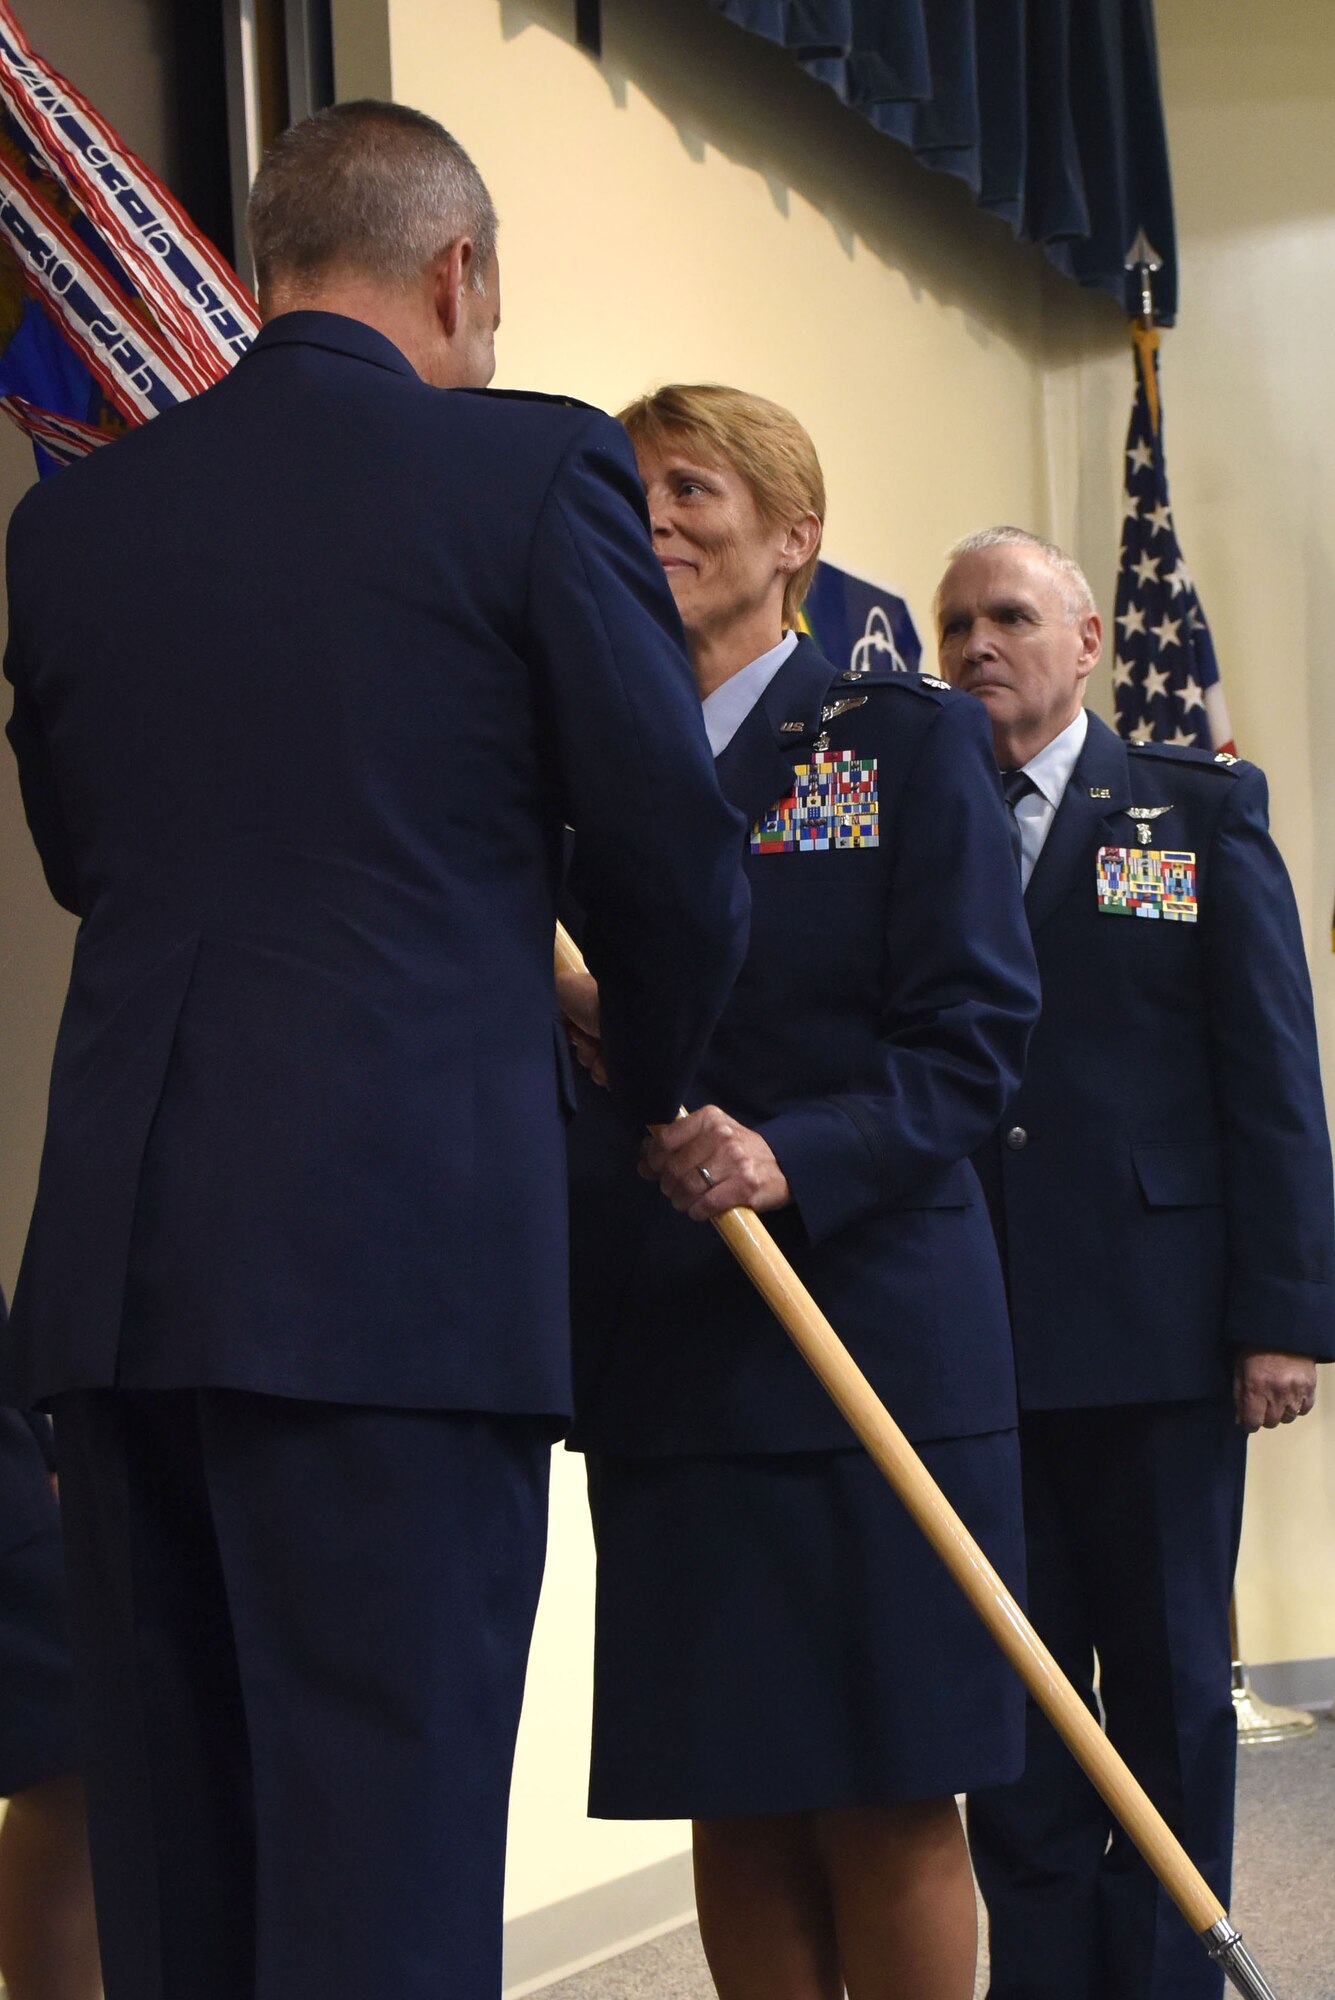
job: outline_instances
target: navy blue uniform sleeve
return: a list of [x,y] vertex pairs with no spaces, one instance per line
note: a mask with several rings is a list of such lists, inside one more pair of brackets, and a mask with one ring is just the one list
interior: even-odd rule
[[545,501],[534,544],[529,605],[530,652],[547,674],[562,786],[575,841],[569,891],[586,913],[584,953],[601,991],[604,1045],[613,1094],[625,1112],[641,1124],[673,1118],[741,965],[748,935],[749,897],[742,866],[745,826],[719,789],[675,607],[649,539],[642,491],[629,441],[614,421],[595,412],[565,455]]
[[887,900],[883,960],[881,1072],[877,1088],[810,1101],[781,1112],[759,1128],[779,1160],[807,1234],[815,1243],[885,1207],[900,1205],[968,1155],[992,1132],[1020,1081],[1026,1048],[1040,1008],[1038,978],[984,710],[973,700],[947,701],[928,730],[900,797],[892,833],[896,851]]
[[1285,865],[1268,831],[1267,786],[1260,770],[1235,774],[1201,882],[1213,1064],[1222,1126],[1228,1254],[1225,1336],[1233,1345],[1289,1351],[1322,1359],[1335,1359],[1335,1197],[1311,992],[1299,918]]
[[7,565],[11,627],[4,657],[4,673],[14,686],[14,704],[6,733],[17,760],[21,792],[26,817],[52,895],[65,908],[80,915],[76,873],[56,793],[48,749],[39,716],[24,678],[21,633],[21,558],[16,551],[16,528],[24,513],[21,505],[10,528]]

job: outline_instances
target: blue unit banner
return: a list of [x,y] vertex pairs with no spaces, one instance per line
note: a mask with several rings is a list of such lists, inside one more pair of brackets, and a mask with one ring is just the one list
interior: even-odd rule
[[828,659],[843,672],[854,668],[859,674],[878,666],[898,672],[918,671],[923,649],[905,598],[893,590],[822,559],[818,566],[803,608],[803,625]]

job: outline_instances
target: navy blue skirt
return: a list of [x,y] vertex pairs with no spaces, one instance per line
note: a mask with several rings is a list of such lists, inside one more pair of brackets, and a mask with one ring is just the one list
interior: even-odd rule
[[[598,1556],[594,1718],[589,1811],[607,1818],[703,1818],[889,1804],[1001,1785],[1017,1778],[1024,1762],[1024,1696],[1021,1684],[879,1472],[860,1449],[748,1457],[589,1458],[589,1484]],[[1010,1431],[918,1446],[921,1458],[1012,1590],[1023,1589],[1023,1541],[1017,1437]]]

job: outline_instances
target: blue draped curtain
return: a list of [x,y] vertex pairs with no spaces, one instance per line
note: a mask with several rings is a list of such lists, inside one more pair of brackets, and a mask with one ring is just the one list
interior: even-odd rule
[[1123,267],[1128,248],[1142,228],[1164,262],[1154,281],[1157,315],[1166,324],[1175,318],[1177,281],[1171,189],[1151,0],[710,0],[715,10],[740,28],[781,45],[808,71],[887,136],[911,148],[923,164],[964,179],[980,205],[1004,218],[1016,235],[1039,244],[1057,267],[1080,282],[1109,292],[1134,313],[1140,294]]

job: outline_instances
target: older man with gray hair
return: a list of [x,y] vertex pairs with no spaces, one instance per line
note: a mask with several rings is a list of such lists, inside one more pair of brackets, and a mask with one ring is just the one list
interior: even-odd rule
[[[1092,1708],[1096,1656],[1108,1729],[1223,1901],[1228,1904],[1236,1733],[1231,1703],[1228,1604],[1239,1533],[1246,1433],[1305,1415],[1317,1392],[1314,1360],[1335,1358],[1335,1251],[1330,1158],[1302,933],[1284,865],[1269,835],[1264,776],[1232,755],[1125,742],[1081,704],[1101,648],[1101,624],[1087,580],[1069,554],[1025,530],[1002,526],[969,537],[953,549],[935,601],[942,673],[988,709],[1044,995],[1024,1083],[979,1165],[1007,1272],[1019,1384],[1031,1615]],[[1224,1981],[1040,1713],[1030,1705],[1027,1771],[1016,1786],[969,1801],[970,1843],[990,1918],[992,2000],[1216,2000]]]
[[[564,823],[573,823],[611,1087],[638,1123],[672,1118],[744,949],[743,824],[720,796],[675,608],[650,543],[635,459],[619,425],[559,398],[487,394],[499,308],[494,207],[458,142],[417,111],[365,102],[332,108],[280,138],[260,171],[249,212],[265,327],[227,381],[25,497],[9,533],[11,734],[30,822],[54,895],[82,919],[53,1075],[42,1174],[4,1362],[11,1396],[54,1409],[77,1655],[87,1700],[91,1845],[108,2000],[496,2000],[509,1771],[543,1556],[549,1447],[568,1416],[564,1120],[573,1098],[553,989],[552,946]],[[71,551],[96,587],[68,589]]]

